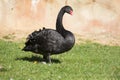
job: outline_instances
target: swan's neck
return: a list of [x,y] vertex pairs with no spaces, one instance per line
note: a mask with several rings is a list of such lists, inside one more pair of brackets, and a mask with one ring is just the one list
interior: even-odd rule
[[60,10],[60,11],[57,17],[56,26],[56,30],[60,33],[61,33],[65,30],[62,23],[63,16],[65,12],[63,11],[65,10]]

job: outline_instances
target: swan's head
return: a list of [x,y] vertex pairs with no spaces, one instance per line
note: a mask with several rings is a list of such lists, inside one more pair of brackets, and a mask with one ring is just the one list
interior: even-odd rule
[[73,14],[73,9],[69,6],[65,6],[63,7],[65,11],[65,12],[71,15]]

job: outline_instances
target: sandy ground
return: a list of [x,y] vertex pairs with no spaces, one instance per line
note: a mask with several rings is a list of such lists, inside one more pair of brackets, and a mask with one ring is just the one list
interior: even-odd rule
[[[78,43],[84,43],[86,41],[90,41],[99,43],[105,45],[120,46],[120,36],[118,35],[113,36],[113,35],[107,33],[97,34],[77,34],[77,30],[76,33],[74,33],[76,39],[76,43],[80,44]],[[28,33],[29,35],[32,31],[37,30],[39,29],[28,30],[28,32],[26,29],[20,30],[13,30],[6,28],[8,29],[0,30],[0,39],[3,39],[9,41],[25,41],[27,36],[28,36]],[[5,30],[5,34],[4,32]]]

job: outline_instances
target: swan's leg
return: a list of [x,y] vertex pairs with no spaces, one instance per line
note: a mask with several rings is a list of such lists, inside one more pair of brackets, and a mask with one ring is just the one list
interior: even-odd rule
[[50,54],[50,53],[43,55],[43,59],[48,63],[51,63]]
[[50,63],[51,63],[50,53],[48,53],[47,62]]

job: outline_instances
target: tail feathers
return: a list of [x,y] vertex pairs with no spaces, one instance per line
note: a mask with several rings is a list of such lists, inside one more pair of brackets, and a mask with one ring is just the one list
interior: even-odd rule
[[43,31],[45,28],[46,27],[43,27]]
[[[28,35],[27,40],[33,39],[35,37],[42,31],[40,28],[37,32],[35,29],[35,31]],[[44,31],[45,27],[43,27],[43,29]]]
[[39,31],[36,31],[32,32],[32,33],[28,35],[27,40],[32,39],[36,36],[38,36],[36,35],[40,32]]

